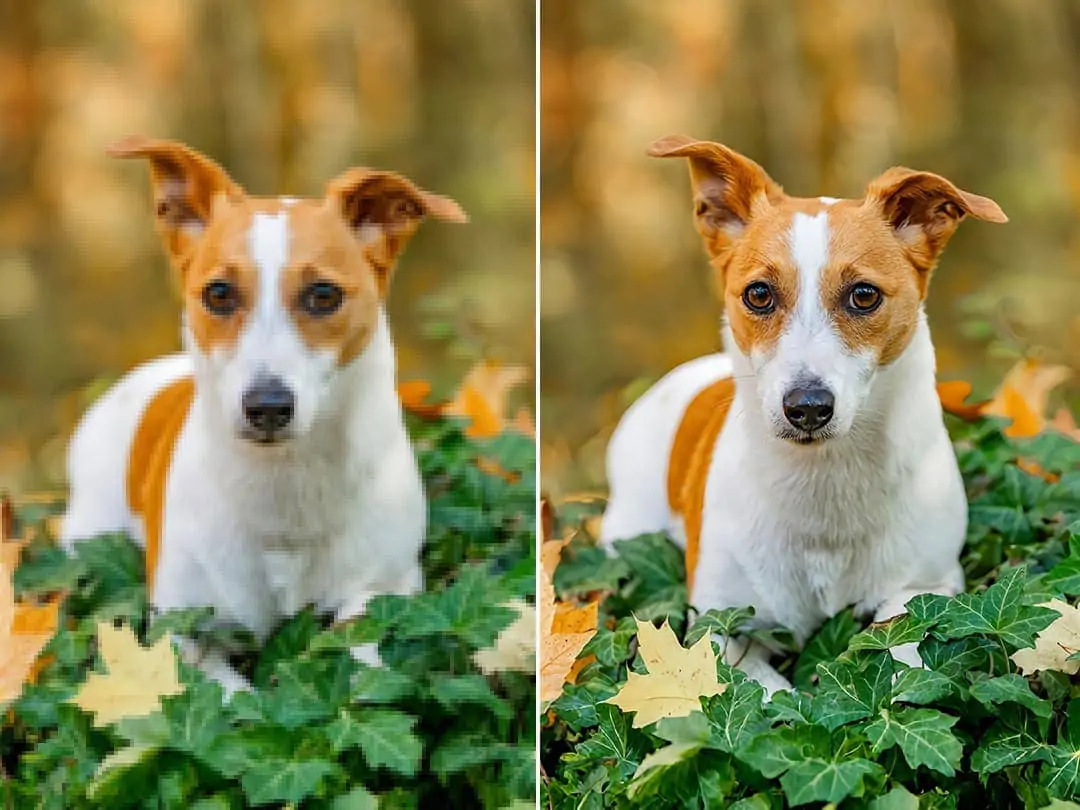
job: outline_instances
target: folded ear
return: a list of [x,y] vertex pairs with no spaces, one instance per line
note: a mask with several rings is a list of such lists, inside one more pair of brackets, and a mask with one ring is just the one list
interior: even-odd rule
[[718,143],[703,141],[680,135],[672,135],[657,140],[648,147],[647,154],[654,157],[683,157],[688,159],[692,185],[696,226],[703,238],[710,257],[718,256],[741,234],[759,206],[769,205],[783,199],[783,191],[756,162]]
[[964,217],[969,215],[979,219],[997,223],[1007,222],[1008,218],[994,200],[961,190],[945,178],[932,173],[916,171],[902,167],[893,167],[868,184],[864,204],[874,206],[896,234],[917,270],[928,273],[933,269],[944,247]]
[[132,136],[116,143],[107,150],[109,156],[123,158],[144,158],[149,161],[155,206],[157,226],[171,260],[178,266],[182,266],[185,258],[198,243],[210,219],[215,201],[222,196],[235,199],[244,197],[244,191],[215,161],[179,142]]
[[380,285],[384,291],[398,256],[425,216],[456,223],[464,223],[469,220],[461,206],[452,199],[423,190],[406,178],[395,173],[358,167],[353,167],[327,184],[326,201],[339,212],[365,249],[374,269],[380,276]]

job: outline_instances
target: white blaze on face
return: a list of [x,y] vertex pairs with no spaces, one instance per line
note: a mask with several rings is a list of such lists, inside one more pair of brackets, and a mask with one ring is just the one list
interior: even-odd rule
[[247,252],[259,276],[251,308],[234,348],[213,350],[207,359],[225,418],[238,430],[243,429],[244,419],[242,404],[244,394],[259,377],[276,377],[294,394],[295,414],[288,432],[301,435],[311,426],[335,367],[335,358],[332,352],[314,351],[306,345],[291,318],[290,308],[282,295],[283,274],[290,261],[290,226],[288,210],[275,213],[254,212],[247,236]]
[[835,397],[835,410],[830,432],[841,434],[848,430],[865,395],[873,359],[849,352],[842,342],[831,313],[822,299],[822,282],[829,263],[830,226],[827,211],[814,215],[794,213],[787,239],[793,264],[798,273],[796,301],[790,304],[784,331],[768,356],[758,358],[754,364],[767,418],[776,425],[786,425],[782,404],[784,395],[793,389],[808,384],[823,384]]

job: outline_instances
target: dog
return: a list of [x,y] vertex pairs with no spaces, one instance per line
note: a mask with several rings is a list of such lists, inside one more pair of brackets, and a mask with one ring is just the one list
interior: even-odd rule
[[[869,183],[861,200],[789,197],[757,163],[723,145],[671,135],[650,145],[649,156],[688,159],[693,193],[693,216],[715,273],[724,308],[723,353],[694,359],[667,374],[628,409],[609,442],[607,461],[610,496],[601,527],[601,542],[666,531],[685,549],[689,601],[699,610],[750,605],[755,609],[755,627],[788,627],[800,646],[823,621],[848,605],[879,622],[900,614],[909,598],[926,591],[951,596],[963,590],[964,578],[958,559],[967,528],[967,499],[936,391],[934,350],[924,310],[929,281],[944,246],[965,216],[1003,224],[1008,218],[993,200],[963,191],[939,175],[894,166]],[[769,662],[773,650],[734,638],[724,640],[725,657],[772,693],[791,686]],[[914,645],[892,650],[895,658],[921,666]]]
[[[183,296],[182,352],[148,362],[121,379],[88,410],[72,437],[68,459],[70,498],[60,538],[66,545],[109,532],[127,532],[145,546],[147,584],[155,611],[211,605],[218,623],[244,628],[263,640],[280,620],[310,603],[342,620],[361,613],[373,594],[411,594],[422,587],[419,553],[428,521],[425,494],[396,391],[396,360],[384,304],[398,255],[424,218],[464,223],[468,217],[454,200],[425,191],[398,173],[356,167],[331,180],[322,199],[250,196],[212,159],[179,142],[130,137],[108,149],[111,156],[148,160],[158,229]],[[225,651],[181,637],[180,653],[233,692],[248,682],[229,665]],[[358,655],[377,662],[377,652],[367,649]]]

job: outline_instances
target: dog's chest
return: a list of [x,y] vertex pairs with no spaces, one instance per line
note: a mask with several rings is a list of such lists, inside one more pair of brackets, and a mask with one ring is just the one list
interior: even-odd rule
[[712,487],[719,505],[719,520],[729,520],[742,539],[735,543],[738,553],[761,580],[759,589],[765,598],[776,600],[777,611],[789,622],[812,622],[832,615],[849,604],[872,603],[890,574],[902,563],[897,542],[908,516],[903,493],[910,488],[910,479],[896,459],[884,453],[845,452],[779,459],[759,452],[743,464],[741,475],[725,474],[721,460],[714,471],[718,479]]

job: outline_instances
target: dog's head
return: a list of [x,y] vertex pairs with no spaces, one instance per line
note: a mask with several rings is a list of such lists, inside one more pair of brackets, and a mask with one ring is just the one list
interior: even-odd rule
[[856,421],[879,369],[889,365],[905,351],[919,322],[931,274],[945,245],[965,215],[1000,223],[1008,220],[995,201],[963,191],[939,175],[896,167],[870,182],[862,200],[788,197],[757,163],[720,144],[673,136],[652,143],[647,153],[657,157],[680,157],[689,159],[695,222],[717,274],[730,332],[754,374],[753,385],[765,418],[780,438],[805,445],[845,435]]
[[185,335],[195,359],[198,386],[238,435],[257,444],[274,444],[304,434],[324,410],[333,406],[331,393],[341,370],[363,354],[377,327],[394,265],[403,247],[425,217],[464,223],[466,215],[455,201],[424,191],[402,176],[389,172],[353,167],[328,184],[324,199],[261,198],[249,196],[217,163],[182,143],[131,137],[109,148],[111,156],[149,160],[158,230],[177,275],[185,306]]

